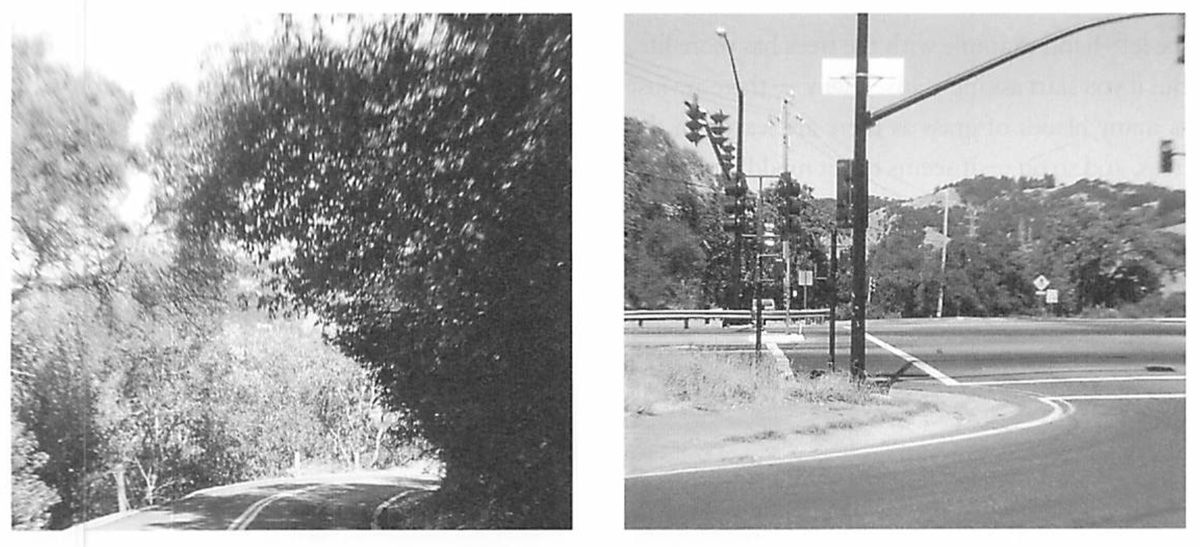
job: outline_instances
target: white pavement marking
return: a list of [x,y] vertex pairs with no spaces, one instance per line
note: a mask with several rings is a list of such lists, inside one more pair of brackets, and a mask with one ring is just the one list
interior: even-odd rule
[[1036,379],[1028,380],[1008,380],[992,381],[970,382],[961,382],[960,385],[967,386],[1002,385],[1029,384],[1061,383],[1094,382],[1142,381],[1145,380],[1183,380],[1187,377],[1183,375],[1159,375],[1155,376],[1099,377],[1059,378]]
[[993,429],[946,437],[833,453],[793,458],[747,463],[694,468],[627,475],[625,479],[633,479],[651,477],[737,469],[775,465],[797,463],[895,450],[977,438],[1016,431],[1040,426],[1056,421],[1075,412],[1070,402],[1047,397],[1039,397],[1039,401],[1053,407],[1051,413],[1038,419]]
[[1126,400],[1149,399],[1182,399],[1186,398],[1186,394],[1127,394],[1123,395],[1085,395],[1063,396],[1050,397],[1050,399],[1062,401],[1073,400]]
[[245,530],[252,521],[269,505],[275,501],[284,497],[288,497],[316,489],[327,485],[319,484],[297,489],[281,492],[255,502],[233,521],[227,529],[231,531],[240,530]]
[[868,333],[864,332],[865,338],[880,347],[916,366],[928,375],[938,380],[945,385],[959,385],[958,381],[950,377],[919,359],[891,345]]
[[418,492],[431,490],[429,488],[423,487],[413,487],[413,489],[404,491],[388,499],[377,506],[372,515],[371,524],[371,528],[376,530],[380,529],[379,519],[388,508],[397,501],[405,497]]

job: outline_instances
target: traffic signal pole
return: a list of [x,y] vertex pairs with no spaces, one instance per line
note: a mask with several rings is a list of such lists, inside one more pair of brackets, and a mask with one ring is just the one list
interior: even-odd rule
[[866,235],[868,204],[868,179],[866,153],[866,132],[870,125],[870,115],[867,111],[868,45],[868,15],[860,12],[857,16],[857,32],[854,125],[854,154],[851,172],[852,180],[852,206],[853,226],[852,249],[852,269],[851,368],[853,376],[861,381],[865,376],[865,335],[867,286],[866,265]]
[[1177,13],[1144,13],[1115,16],[1072,27],[1036,41],[934,84],[873,112],[867,112],[868,44],[868,14],[859,13],[857,19],[854,127],[854,155],[852,167],[853,189],[853,217],[852,260],[853,274],[852,287],[853,312],[851,328],[851,368],[856,378],[862,378],[865,373],[865,318],[867,289],[866,264],[866,240],[868,181],[866,150],[866,131],[879,121],[1031,52],[1085,30],[1121,21],[1158,16],[1182,16]]

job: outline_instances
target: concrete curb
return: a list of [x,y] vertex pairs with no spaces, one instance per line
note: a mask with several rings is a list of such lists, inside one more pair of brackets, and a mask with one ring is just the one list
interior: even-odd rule
[[[982,387],[949,386],[932,383],[925,385],[896,388],[885,398],[892,398],[935,402],[940,394],[958,398],[984,400],[1005,404],[1012,408],[1000,415],[994,415],[987,411],[962,424],[925,431],[898,432],[909,426],[910,420],[880,426],[901,428],[881,438],[869,434],[822,448],[798,452],[787,455],[770,448],[754,457],[752,461],[734,463],[727,460],[698,458],[679,459],[675,465],[646,465],[651,459],[633,467],[638,470],[625,475],[626,480],[648,477],[810,461],[855,454],[863,454],[989,435],[1044,424],[1057,419],[1067,413],[1059,408],[1060,404],[1043,400],[1034,394],[1004,389],[993,389]],[[945,403],[950,409],[975,405],[969,402]],[[1054,409],[1054,418],[1047,420],[1047,407]]]

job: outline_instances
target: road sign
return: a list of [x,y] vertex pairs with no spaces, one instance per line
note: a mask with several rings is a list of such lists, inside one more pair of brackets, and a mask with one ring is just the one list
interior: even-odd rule
[[1057,304],[1059,301],[1059,295],[1058,290],[1054,289],[1048,289],[1045,293],[1045,302],[1048,304]]
[[[868,62],[868,96],[904,94],[904,58],[871,58]],[[855,88],[856,58],[822,58],[822,95],[853,95]]]
[[798,285],[803,286],[812,286],[814,283],[814,272],[811,270],[799,270],[798,273]]
[[1039,275],[1033,282],[1036,288],[1040,291],[1044,291],[1050,284],[1049,280],[1043,275]]

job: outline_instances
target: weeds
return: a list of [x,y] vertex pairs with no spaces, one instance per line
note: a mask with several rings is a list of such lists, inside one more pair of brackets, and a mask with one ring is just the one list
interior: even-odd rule
[[768,361],[757,361],[752,354],[705,352],[693,350],[643,350],[627,352],[625,363],[626,387],[625,412],[654,414],[672,408],[683,406],[704,409],[713,409],[754,404],[766,404],[796,401],[817,403],[878,404],[880,389],[872,384],[856,382],[846,373],[825,374],[815,378],[783,379]]

